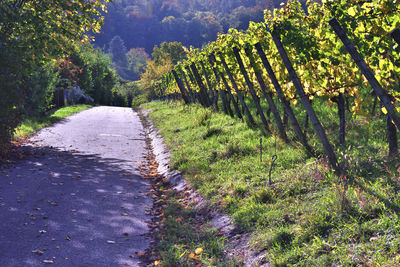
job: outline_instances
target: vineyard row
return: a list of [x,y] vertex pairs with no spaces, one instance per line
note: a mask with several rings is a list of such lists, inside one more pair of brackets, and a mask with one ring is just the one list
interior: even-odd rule
[[400,128],[399,107],[396,107],[396,101],[399,97],[400,71],[400,29],[400,10],[397,1],[389,1],[377,0],[369,2],[347,1],[323,1],[322,4],[312,3],[305,8],[296,0],[292,0],[283,8],[265,12],[265,23],[250,23],[249,29],[245,33],[232,29],[228,34],[220,35],[216,41],[208,44],[202,50],[190,48],[187,61],[180,63],[171,71],[162,77],[158,84],[160,97],[180,96],[186,104],[198,102],[204,106],[219,109],[218,103],[222,102],[222,108],[225,113],[240,118],[246,117],[250,124],[256,124],[244,98],[249,97],[257,108],[257,112],[266,131],[274,132],[260,104],[260,98],[264,97],[269,106],[268,113],[272,113],[280,138],[286,142],[290,143],[275,98],[279,102],[284,113],[283,120],[289,120],[298,140],[311,155],[315,154],[308,142],[305,132],[301,128],[292,107],[300,100],[322,146],[330,164],[339,176],[346,172],[339,165],[334,150],[312,105],[315,96],[326,100],[329,105],[337,104],[340,129],[339,145],[345,148],[346,128],[346,102],[348,111],[363,114],[372,109],[374,114],[379,99],[386,121],[390,155],[398,155],[397,132]]

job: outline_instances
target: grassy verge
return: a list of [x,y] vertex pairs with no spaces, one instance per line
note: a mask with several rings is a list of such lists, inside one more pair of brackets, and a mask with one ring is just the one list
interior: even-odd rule
[[[338,179],[322,159],[310,158],[300,146],[284,144],[278,137],[275,144],[275,135],[265,135],[257,128],[250,128],[241,121],[196,105],[187,106],[177,103],[154,102],[142,106],[150,111],[150,117],[161,132],[172,151],[171,167],[183,171],[190,184],[209,200],[211,204],[229,213],[234,219],[236,224],[245,231],[252,232],[254,236],[252,246],[260,251],[266,250],[267,260],[276,266],[296,265],[313,266],[342,265],[346,266],[369,265],[398,265],[400,258],[400,230],[399,163],[398,158],[386,158],[387,148],[384,132],[384,121],[378,118],[373,120],[361,116],[348,120],[348,141],[349,149],[339,154],[342,162],[348,165],[349,178]],[[335,119],[335,110],[316,103],[317,113],[324,116],[324,125],[332,141],[337,138],[337,123]],[[278,158],[271,174],[272,184],[268,183],[271,157],[276,153]],[[308,132],[310,144],[318,151],[320,147],[314,133]],[[260,139],[262,135],[263,141],[262,159],[260,155]],[[300,110],[296,112],[302,117]]]
[[14,139],[19,139],[30,135],[36,132],[41,129],[46,127],[67,117],[71,115],[91,107],[90,105],[76,105],[72,106],[69,106],[61,108],[43,117],[33,117],[27,118],[22,122],[20,126],[18,126],[15,132]]

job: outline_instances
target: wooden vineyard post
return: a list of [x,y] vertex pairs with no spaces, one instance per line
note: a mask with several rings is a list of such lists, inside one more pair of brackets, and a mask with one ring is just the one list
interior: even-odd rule
[[[229,86],[225,79],[225,77],[220,73],[219,72],[215,66],[214,68],[214,63],[216,63],[215,56],[212,54],[208,56],[208,60],[210,63],[212,67],[213,65],[212,69],[217,80],[218,82],[220,78],[221,78],[226,90],[219,90],[224,108],[229,112],[227,112],[232,118],[233,116],[233,110],[232,112],[230,101],[231,95]],[[239,110],[239,107],[238,107],[234,105],[235,110],[238,117],[238,118],[242,119],[242,115]],[[228,95],[228,100],[227,98]]]
[[189,104],[190,102],[186,94],[186,91],[182,82],[175,70],[172,70],[173,75],[180,90],[182,97],[184,100],[185,104]]
[[342,148],[345,148],[345,138],[346,130],[345,132],[346,127],[345,112],[345,99],[342,93],[339,93],[339,95],[332,98],[330,99],[337,104],[338,108],[338,114],[340,122],[339,131],[339,143]]
[[271,130],[260,105],[260,102],[257,95],[255,91],[252,83],[245,68],[241,57],[239,51],[240,50],[235,47],[234,46],[233,51],[233,52],[239,65],[239,68],[241,72],[245,78],[246,83],[249,89],[261,119],[265,129],[269,132],[271,132]]
[[[387,121],[388,136],[389,144],[389,155],[398,155],[398,143],[395,125],[393,124],[391,119],[390,118],[387,113],[386,117]],[[399,28],[395,28],[390,34],[397,44],[400,45],[400,30]]]
[[210,105],[210,100],[204,85],[197,69],[196,65],[193,62],[190,66],[191,69],[195,79],[200,89],[200,98],[204,106],[209,107]]
[[242,96],[241,94],[236,83],[230,70],[222,54],[223,53],[218,54],[220,55],[221,61],[225,69],[232,84],[236,92],[238,98],[247,117],[248,117],[250,124],[255,125],[257,125],[256,124],[244,100],[243,94]]
[[328,158],[329,162],[334,169],[337,175],[341,175],[341,171],[338,164],[334,151],[318,118],[306,94],[305,93],[301,83],[288,57],[279,37],[275,33],[270,32],[271,35],[286,68],[294,85],[299,96],[305,109],[314,128],[324,148],[326,154]]
[[338,110],[340,121],[340,127],[339,132],[340,130],[340,136],[339,141],[340,145],[344,148],[346,145],[345,139],[346,133],[346,128],[345,109],[345,101],[344,97],[342,93],[340,93],[338,97]]
[[386,110],[398,129],[400,130],[400,120],[398,116],[397,117],[397,112],[389,96],[376,79],[371,69],[369,68],[361,54],[359,54],[355,47],[352,43],[348,38],[346,32],[342,28],[339,23],[334,17],[329,22],[330,25],[341,40],[347,50],[363,74],[369,82],[374,91],[381,101]]
[[284,119],[285,116],[289,117],[291,124],[300,142],[302,143],[306,150],[310,155],[315,155],[312,149],[309,145],[307,141],[306,137],[301,129],[299,124],[289,103],[286,99],[283,91],[280,85],[264,52],[262,48],[260,43],[256,43],[255,47],[270,78],[274,86],[277,93],[278,98],[280,101],[284,109]]
[[399,28],[395,28],[390,34],[391,34],[391,36],[399,46],[400,44],[400,30]]
[[262,75],[258,68],[256,67],[254,58],[252,54],[252,50],[250,47],[246,47],[245,52],[250,61],[250,64],[255,72],[256,78],[260,86],[262,92],[264,96],[268,103],[269,107],[272,112],[274,116],[278,131],[282,139],[286,142],[288,142],[288,140],[282,121],[278,110],[277,109],[275,104],[271,96],[267,91],[267,88],[264,81],[262,77]]
[[394,156],[398,155],[398,143],[396,126],[392,123],[392,120],[388,114],[386,114],[387,132],[388,143],[389,149],[389,154],[390,156]]
[[209,92],[211,96],[211,100],[212,104],[217,111],[218,111],[218,97],[217,99],[218,94],[215,92],[214,91],[211,83],[207,72],[203,61],[200,61],[200,65],[201,65],[204,76],[206,80],[207,85],[209,90]]
[[195,102],[195,98],[191,89],[191,87],[188,81],[183,69],[179,70],[181,71],[181,74],[184,80],[190,96],[191,100],[191,102]]
[[[192,74],[191,69],[189,66],[185,66],[186,71],[190,81],[193,85],[196,85],[196,82]],[[203,105],[202,100],[200,97],[200,94],[198,92],[192,91],[194,97],[199,103]]]

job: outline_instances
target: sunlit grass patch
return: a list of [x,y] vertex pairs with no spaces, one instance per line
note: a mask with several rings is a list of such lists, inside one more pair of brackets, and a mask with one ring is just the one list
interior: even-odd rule
[[69,106],[61,108],[44,117],[29,117],[25,118],[21,124],[17,127],[13,138],[17,139],[30,135],[41,129],[46,127],[67,117],[71,115],[91,107],[93,107],[89,105],[76,105],[72,106]]

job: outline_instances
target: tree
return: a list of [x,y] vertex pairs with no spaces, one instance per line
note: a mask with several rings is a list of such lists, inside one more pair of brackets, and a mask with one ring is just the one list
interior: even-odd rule
[[99,8],[105,10],[105,4],[110,0],[95,0],[91,1],[79,0],[66,1],[62,0],[1,0],[0,5],[0,128],[0,155],[7,151],[8,144],[15,128],[19,123],[26,112],[25,108],[28,98],[36,95],[35,88],[32,83],[34,76],[40,69],[44,69],[52,60],[69,53],[73,48],[73,42],[87,42],[93,39],[87,32],[98,33],[103,20],[100,14]]
[[124,43],[124,42],[120,36],[116,35],[112,39],[109,44],[109,52],[112,57],[113,65],[117,72],[121,77],[125,79],[129,79],[128,68],[128,61],[126,53],[127,53],[127,49]]
[[154,59],[156,65],[163,65],[168,57],[170,59],[172,64],[174,65],[178,62],[185,59],[186,55],[185,50],[182,44],[183,43],[178,42],[174,41],[176,42],[171,42],[169,43],[165,42],[161,43],[160,47],[156,46],[154,47],[153,51],[152,56]]
[[128,61],[131,79],[132,80],[137,80],[140,78],[140,74],[144,71],[146,64],[147,61],[150,60],[150,57],[146,52],[144,48],[131,48],[127,54]]

